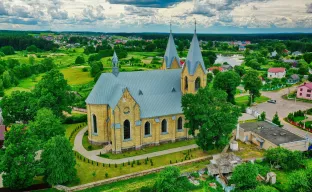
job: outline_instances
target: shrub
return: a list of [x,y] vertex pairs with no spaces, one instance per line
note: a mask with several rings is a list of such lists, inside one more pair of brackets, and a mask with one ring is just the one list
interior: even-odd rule
[[89,149],[87,150],[92,150],[92,146],[90,145],[89,144],[87,148]]
[[108,173],[106,171],[105,176],[107,179],[108,177]]
[[85,68],[82,68],[83,73],[84,72],[88,72],[88,68],[87,67],[83,67]]
[[245,163],[235,167],[231,178],[231,182],[235,184],[236,188],[236,189],[243,190],[251,189],[256,187],[258,183],[257,179],[256,178],[258,174],[257,166],[251,163]]
[[194,172],[190,174],[192,177],[199,178],[199,173],[198,172]]
[[73,115],[65,118],[63,122],[65,124],[72,124],[86,122],[87,120],[87,115],[85,114],[81,114],[77,115]]
[[246,111],[246,105],[244,104],[242,104],[240,108],[242,113],[245,113]]

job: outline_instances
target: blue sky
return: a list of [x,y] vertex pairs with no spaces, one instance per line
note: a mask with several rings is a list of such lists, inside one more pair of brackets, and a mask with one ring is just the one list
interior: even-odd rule
[[109,32],[168,32],[170,21],[174,33],[191,33],[194,29],[194,22],[195,18],[197,22],[198,33],[274,33],[307,32],[312,33],[312,4],[311,0],[0,0],[0,29],[13,30],[43,30],[64,31],[86,31]]

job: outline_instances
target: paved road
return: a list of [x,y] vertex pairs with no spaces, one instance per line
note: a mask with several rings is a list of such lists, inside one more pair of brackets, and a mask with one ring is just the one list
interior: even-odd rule
[[304,137],[307,135],[312,139],[312,133],[307,132],[297,128],[283,121],[283,118],[287,117],[289,113],[294,112],[300,110],[305,110],[311,108],[312,108],[312,103],[308,103],[291,100],[288,100],[282,99],[282,95],[284,95],[297,89],[297,86],[294,86],[294,87],[282,89],[282,90],[274,92],[262,92],[262,96],[263,95],[277,101],[277,103],[276,104],[268,103],[267,102],[256,105],[252,107],[252,109],[257,111],[260,113],[264,111],[266,112],[266,115],[267,119],[272,120],[277,111],[281,121],[284,126],[284,128],[294,133]]
[[160,151],[132,157],[120,159],[110,159],[97,156],[101,153],[99,152],[104,153],[104,149],[95,150],[91,151],[87,151],[83,146],[82,143],[82,139],[84,134],[87,130],[87,126],[78,132],[74,142],[74,147],[73,149],[78,152],[82,155],[91,160],[96,162],[108,164],[115,164],[127,163],[128,161],[139,160],[159,156],[168,154],[182,151],[191,149],[199,147],[196,144],[180,147]]

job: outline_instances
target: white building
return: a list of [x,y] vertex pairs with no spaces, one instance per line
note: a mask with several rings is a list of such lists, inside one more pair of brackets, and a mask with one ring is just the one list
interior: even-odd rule
[[270,78],[277,78],[281,79],[281,78],[285,77],[286,73],[286,69],[284,68],[269,68],[267,77]]

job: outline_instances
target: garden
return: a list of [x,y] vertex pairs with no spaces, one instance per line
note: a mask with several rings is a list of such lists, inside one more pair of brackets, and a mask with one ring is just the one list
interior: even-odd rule
[[307,111],[302,111],[300,110],[293,113],[289,113],[287,117],[286,116],[285,121],[297,127],[306,131],[312,132],[312,119],[309,120],[306,114],[311,115],[312,113],[312,109],[308,109]]

